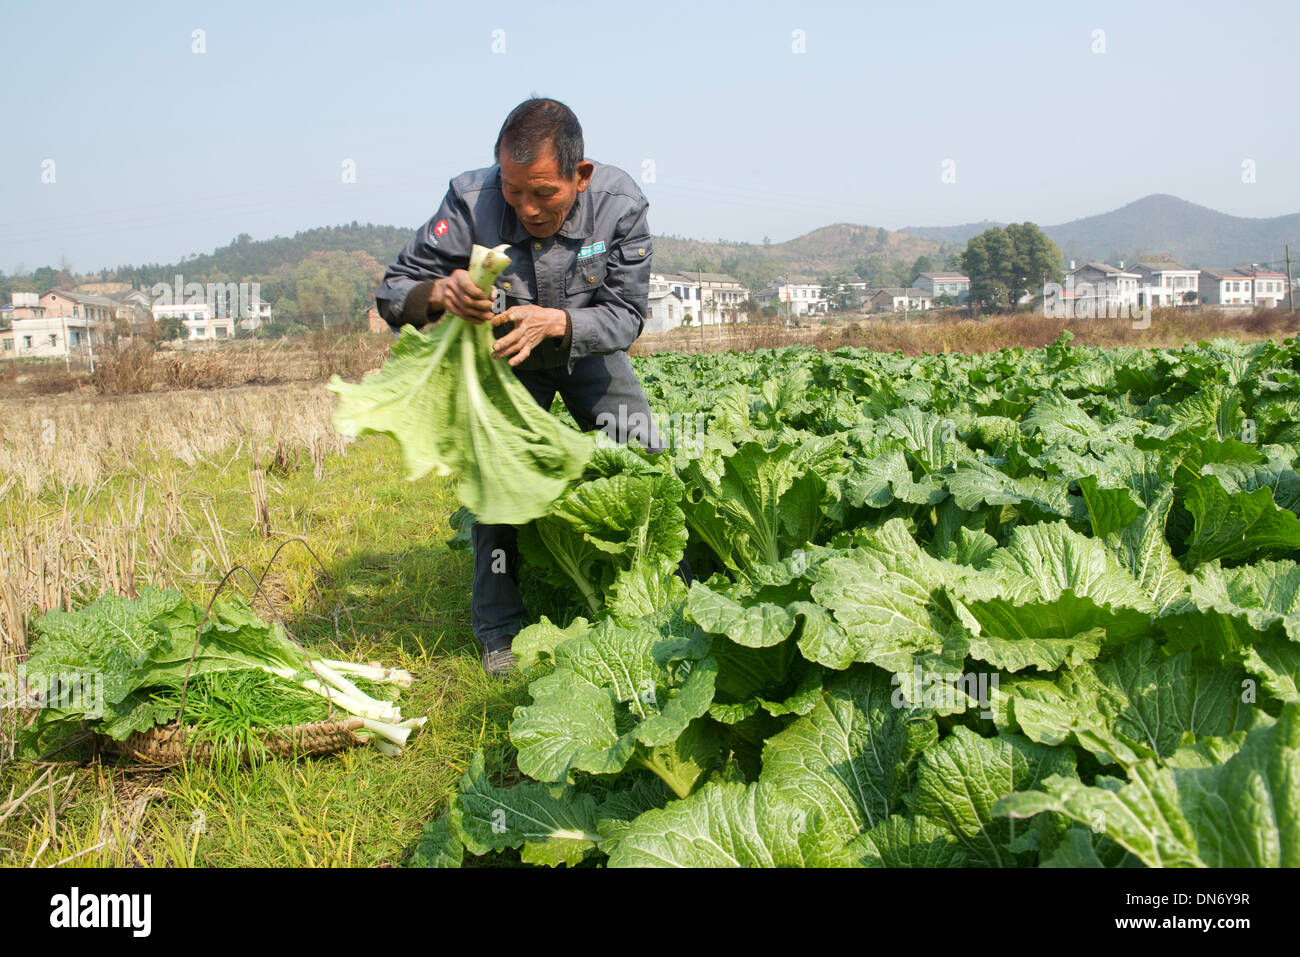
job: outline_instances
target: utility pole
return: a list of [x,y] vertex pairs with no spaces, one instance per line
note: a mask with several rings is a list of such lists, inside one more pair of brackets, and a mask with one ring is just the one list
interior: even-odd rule
[[1294,314],[1295,312],[1294,289],[1292,277],[1291,262],[1289,251],[1289,243],[1284,247],[1286,252],[1287,278],[1288,295],[1290,307],[1290,311]]
[[697,316],[697,320],[699,324],[701,344],[701,352],[705,352],[705,340],[704,323],[702,307],[696,308]]
[[697,260],[697,306],[696,310],[701,332],[701,348],[704,349],[705,342],[704,333],[704,312],[702,286],[701,278],[702,273]]

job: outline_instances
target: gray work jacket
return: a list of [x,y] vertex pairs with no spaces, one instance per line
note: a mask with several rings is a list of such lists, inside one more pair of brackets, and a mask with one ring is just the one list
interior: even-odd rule
[[[503,198],[498,165],[463,173],[450,181],[448,191],[436,213],[418,230],[388,270],[376,294],[377,310],[395,330],[408,323],[419,326],[442,317],[427,308],[431,281],[468,267],[471,246],[509,244],[510,264],[496,282],[502,292],[494,304],[495,311],[525,303],[565,310],[570,326],[564,340],[546,337],[517,369],[572,367],[579,358],[625,351],[641,333],[647,312],[652,248],[646,215],[649,203],[630,175],[614,166],[597,163],[588,188],[580,194],[557,233],[545,239],[534,239]],[[497,339],[508,333],[513,326],[504,323],[493,330]]]

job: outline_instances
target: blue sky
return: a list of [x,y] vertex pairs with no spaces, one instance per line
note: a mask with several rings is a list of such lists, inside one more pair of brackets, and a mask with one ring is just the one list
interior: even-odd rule
[[[1250,4],[1138,2],[1126,4],[712,2],[463,4],[375,2],[227,3],[6,3],[0,10],[6,52],[0,109],[5,120],[0,162],[0,270],[57,263],[65,255],[77,271],[125,263],[168,262],[224,244],[243,231],[258,239],[352,220],[414,227],[433,213],[454,174],[492,163],[491,146],[508,110],[532,93],[566,101],[583,122],[588,157],[620,166],[642,180],[655,233],[776,243],[836,221],[880,226],[945,225],[988,219],[1054,224],[1112,209],[1152,192],[1168,193],[1236,215],[1261,217],[1300,212],[1299,4],[1283,0]],[[355,163],[355,183],[342,181],[346,161]],[[1254,182],[1242,182],[1245,161],[1253,162]],[[193,52],[199,29],[206,52]]]

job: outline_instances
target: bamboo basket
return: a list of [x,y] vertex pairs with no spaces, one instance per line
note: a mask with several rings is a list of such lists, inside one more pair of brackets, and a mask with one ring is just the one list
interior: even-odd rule
[[[213,749],[210,741],[186,741],[188,729],[173,724],[156,727],[145,732],[133,732],[126,740],[118,741],[99,734],[101,749],[127,760],[156,767],[172,767],[185,762],[208,763],[213,759]],[[328,754],[363,744],[364,740],[354,733],[365,725],[359,717],[341,721],[331,721],[300,725],[262,733],[258,756],[308,757]],[[248,746],[241,746],[236,758],[247,764],[253,756]]]

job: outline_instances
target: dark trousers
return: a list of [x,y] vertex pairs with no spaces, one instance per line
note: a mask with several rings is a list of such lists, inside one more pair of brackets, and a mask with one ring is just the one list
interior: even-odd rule
[[[602,356],[588,356],[576,361],[572,373],[563,367],[552,369],[516,370],[516,374],[540,406],[549,410],[557,392],[582,432],[600,428],[615,441],[625,443],[634,438],[651,452],[661,451],[663,447],[643,391],[625,352]],[[525,611],[518,589],[517,531],[513,525],[475,525],[472,531],[475,570],[472,597],[473,633],[480,646],[489,639],[516,634],[524,625]]]

